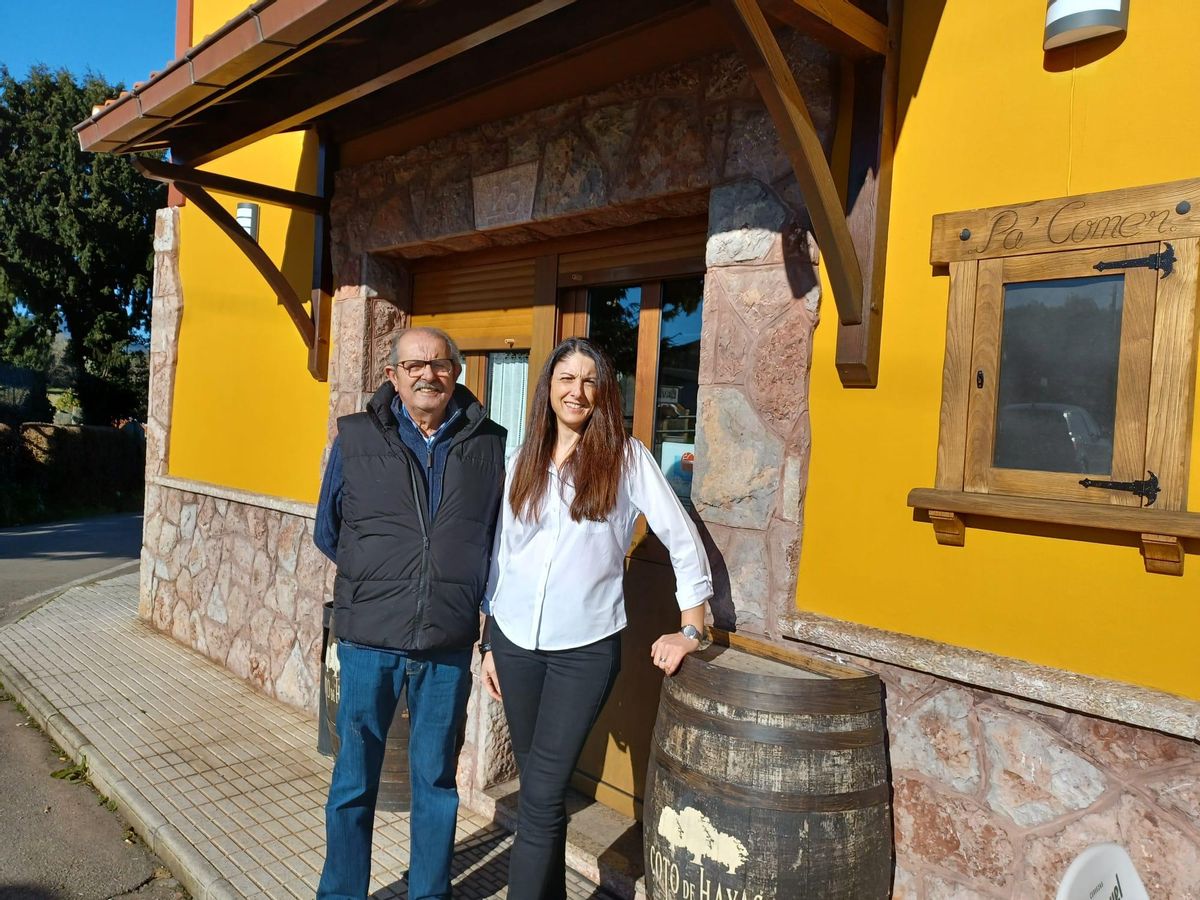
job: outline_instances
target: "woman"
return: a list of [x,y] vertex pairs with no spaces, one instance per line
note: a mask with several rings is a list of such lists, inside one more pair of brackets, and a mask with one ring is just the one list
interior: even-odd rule
[[676,578],[682,630],[659,637],[649,649],[653,664],[670,676],[686,655],[701,647],[706,603],[712,593],[710,569],[697,532],[649,451],[638,441],[626,435],[615,371],[609,358],[587,339],[568,339],[554,349],[536,384],[530,433],[509,469],[484,608],[489,617],[481,645],[483,682],[490,695],[503,702],[519,770],[521,787],[516,838],[510,856],[508,900],[560,900],[565,897],[565,792],[587,736],[607,698],[620,667],[620,633],[626,623],[622,585],[625,557],[639,511],[669,550]]

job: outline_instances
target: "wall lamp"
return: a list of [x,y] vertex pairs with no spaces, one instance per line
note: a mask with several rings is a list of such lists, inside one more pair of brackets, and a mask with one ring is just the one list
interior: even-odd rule
[[1127,31],[1130,0],[1048,0],[1044,37],[1044,50],[1050,50],[1104,35]]
[[238,202],[236,212],[236,219],[238,223],[254,241],[258,242],[259,232],[259,218],[260,208],[258,204],[247,202]]

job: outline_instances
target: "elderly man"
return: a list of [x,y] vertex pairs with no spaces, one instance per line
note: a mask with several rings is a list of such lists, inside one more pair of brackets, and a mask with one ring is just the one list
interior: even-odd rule
[[386,379],[362,413],[341,417],[320,492],[314,541],[337,564],[334,622],[339,639],[340,695],[336,724],[340,742],[326,809],[327,855],[317,898],[366,898],[369,884],[373,822],[386,736],[402,691],[407,690],[410,725],[409,759],[412,784],[411,842],[407,892],[410,900],[451,897],[450,872],[458,804],[455,776],[457,735],[469,693],[471,648],[478,637],[479,613],[504,477],[505,430],[487,418],[477,398],[456,382],[463,366],[453,339],[439,329],[415,328],[404,331],[393,343]]

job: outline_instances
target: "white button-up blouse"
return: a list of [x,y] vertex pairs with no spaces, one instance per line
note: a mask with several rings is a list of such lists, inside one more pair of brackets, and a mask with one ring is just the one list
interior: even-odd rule
[[537,522],[518,520],[507,500],[516,457],[509,462],[502,508],[483,607],[510,641],[526,649],[559,650],[587,645],[621,630],[626,624],[622,583],[625,561],[639,511],[669,552],[676,579],[676,600],[681,611],[700,605],[712,597],[712,575],[699,534],[650,452],[641,442],[631,438],[627,462],[614,509],[605,521],[573,521],[569,513],[575,490],[551,464],[550,480]]

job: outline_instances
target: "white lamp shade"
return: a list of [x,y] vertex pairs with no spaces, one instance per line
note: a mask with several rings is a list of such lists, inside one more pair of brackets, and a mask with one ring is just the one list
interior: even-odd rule
[[259,234],[259,205],[255,203],[239,202],[236,209],[236,218],[238,223],[253,240],[257,241]]
[[1049,50],[1108,34],[1124,32],[1127,28],[1129,0],[1050,0],[1047,10],[1044,37],[1044,49]]

